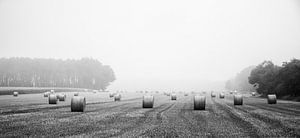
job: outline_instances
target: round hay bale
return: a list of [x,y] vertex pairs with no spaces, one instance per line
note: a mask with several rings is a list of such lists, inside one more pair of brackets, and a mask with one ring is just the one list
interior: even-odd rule
[[51,92],[45,92],[44,95],[44,97],[48,97],[50,93]]
[[267,96],[268,104],[276,104],[277,102],[277,98],[275,94],[270,94],[268,95]]
[[117,93],[119,94],[115,94],[114,97],[114,101],[120,101],[121,99],[121,94]]
[[75,91],[74,96],[78,96],[79,94],[79,92],[76,92]]
[[154,96],[150,95],[145,95],[147,96],[143,96],[143,108],[153,108],[154,102]]
[[238,94],[234,95],[234,105],[243,105],[243,96],[241,94]]
[[219,95],[220,100],[221,99],[224,99],[225,97],[225,95],[222,91]]
[[74,96],[73,98],[72,96],[71,103],[71,112],[84,112],[86,104],[86,98],[81,96]]
[[205,96],[197,95],[195,95],[194,98],[194,110],[205,110],[206,98]]
[[171,94],[171,100],[176,100],[177,98],[176,94],[172,93],[174,94]]
[[168,92],[165,94],[168,96],[172,95]]
[[109,93],[109,97],[111,98],[114,97],[114,93]]
[[65,101],[66,97],[66,95],[64,94],[57,94],[57,97],[59,101]]
[[57,96],[56,94],[55,94],[49,94],[48,98],[49,104],[57,104],[57,99],[58,101]]
[[236,95],[237,93],[238,95],[237,91],[238,90],[236,90],[232,93]]
[[212,98],[216,97],[216,94],[214,92],[211,92],[211,97],[214,97]]
[[251,94],[252,96],[256,96],[256,92],[252,92]]
[[17,97],[19,93],[17,92],[13,92],[13,96],[16,97]]

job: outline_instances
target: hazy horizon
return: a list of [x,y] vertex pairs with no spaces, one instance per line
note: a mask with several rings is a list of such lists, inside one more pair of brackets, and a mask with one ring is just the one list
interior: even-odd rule
[[19,0],[14,1],[0,0],[0,57],[22,57],[68,59],[78,59],[84,57],[89,57],[97,59],[103,64],[111,66],[115,73],[117,80],[107,89],[114,90],[193,90],[197,91],[201,90],[222,89],[223,82],[233,77],[244,68],[261,63],[265,60],[270,60],[278,65],[293,58],[300,58],[300,2],[296,0],[285,1],[281,0],[267,0],[241,1],[237,0],[221,1],[141,1],[136,0],[126,1],[98,1],[60,0],[56,1],[32,0],[27,1]]

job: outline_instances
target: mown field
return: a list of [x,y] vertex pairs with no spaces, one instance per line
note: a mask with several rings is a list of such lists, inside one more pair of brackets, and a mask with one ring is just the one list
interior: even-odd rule
[[60,102],[56,105],[48,105],[48,98],[44,98],[42,94],[20,94],[17,98],[10,95],[4,95],[0,96],[0,137],[18,136],[28,136],[39,137],[43,136],[50,137],[67,137],[71,136],[82,137],[300,137],[300,102],[295,102],[278,100],[276,105],[268,105],[266,99],[252,97],[248,94],[244,95],[244,104],[241,106],[233,106],[233,96],[227,92],[224,99],[219,99],[218,95],[214,98],[210,98],[210,93],[206,94],[206,110],[193,110],[193,93],[186,96],[182,93],[177,93],[177,100],[171,101],[169,96],[167,96],[162,93],[150,93],[155,96],[154,107],[147,109],[142,109],[142,99],[143,93],[130,92],[126,93],[122,93],[122,101],[116,102],[105,93],[80,92],[79,95],[86,97],[87,101],[86,112],[71,112],[70,107],[70,100],[74,92],[68,92],[66,102]]

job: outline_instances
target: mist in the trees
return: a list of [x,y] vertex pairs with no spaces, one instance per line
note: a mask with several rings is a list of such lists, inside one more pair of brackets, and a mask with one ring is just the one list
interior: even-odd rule
[[115,76],[113,71],[110,66],[104,65],[97,60],[88,58],[83,58],[79,60],[66,60],[46,59],[42,59],[38,58],[34,59],[28,58],[0,58],[0,86],[3,87],[60,87],[81,88],[100,89],[105,90],[109,84],[115,80]]

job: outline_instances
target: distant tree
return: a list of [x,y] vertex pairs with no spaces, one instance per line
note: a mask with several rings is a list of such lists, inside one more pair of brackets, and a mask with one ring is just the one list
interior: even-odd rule
[[246,91],[255,91],[255,87],[251,84],[248,82],[248,78],[250,74],[251,70],[255,68],[255,66],[250,66],[244,69],[233,78],[229,80],[226,81],[225,88],[229,90],[233,90]]
[[6,86],[21,87],[75,87],[96,89],[100,89],[104,90],[115,80],[115,76],[113,71],[109,66],[103,65],[97,60],[92,59],[88,58],[83,58],[79,60],[64,60],[46,59],[14,58],[0,58],[0,86],[4,87]]

